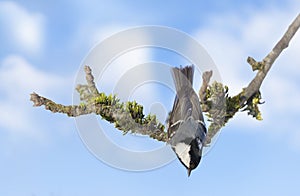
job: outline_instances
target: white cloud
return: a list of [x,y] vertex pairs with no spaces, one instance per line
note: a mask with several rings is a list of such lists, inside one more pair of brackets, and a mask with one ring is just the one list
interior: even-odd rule
[[27,52],[31,53],[35,53],[39,51],[43,45],[44,37],[44,18],[42,14],[36,13],[31,13],[23,7],[16,3],[11,1],[4,1],[0,3],[0,23],[1,31],[6,32],[7,38],[13,44]]
[[[298,11],[295,7],[299,7],[299,2],[294,2],[290,4],[289,9],[272,8],[263,10],[247,10],[249,14],[246,19],[237,15],[230,14],[218,15],[214,18],[210,19],[211,23],[204,28],[198,30],[196,34],[197,39],[203,43],[215,61],[223,78],[223,82],[229,86],[230,92],[233,95],[240,91],[255,75],[246,61],[247,56],[251,56],[260,61],[272,48],[281,37],[286,30],[288,26],[297,15]],[[262,86],[262,94],[266,103],[261,107],[263,115],[264,121],[256,123],[246,115],[239,115],[232,121],[239,130],[265,130],[272,135],[274,134],[281,138],[285,135],[285,138],[291,138],[290,143],[295,143],[296,133],[300,131],[300,125],[298,121],[295,121],[295,115],[299,116],[300,106],[299,101],[300,97],[299,76],[300,71],[299,48],[300,35],[298,31],[289,46],[280,56],[275,63]]]
[[0,79],[1,77],[0,90],[1,94],[0,101],[0,123],[1,131],[7,134],[12,138],[19,138],[26,137],[36,139],[44,139],[43,130],[48,129],[48,126],[43,125],[41,115],[37,119],[38,111],[32,107],[29,94],[35,91],[45,96],[52,96],[56,93],[61,93],[65,92],[67,84],[72,84],[71,78],[66,78],[60,77],[38,70],[23,58],[19,56],[12,55],[7,57],[0,62]]
[[74,33],[73,42],[74,45],[81,45],[86,47],[90,49],[90,48],[94,47],[98,44],[105,40],[105,39],[110,37],[119,32],[126,30],[133,25],[127,24],[111,23],[113,24],[101,25],[101,26],[97,23],[85,23],[78,25],[78,27],[76,33]]

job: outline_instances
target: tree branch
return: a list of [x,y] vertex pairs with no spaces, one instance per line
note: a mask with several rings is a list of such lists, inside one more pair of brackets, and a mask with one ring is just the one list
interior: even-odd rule
[[[228,87],[218,82],[214,82],[209,86],[209,82],[212,75],[212,71],[203,73],[202,79],[203,79],[202,85],[199,91],[199,96],[201,103],[202,111],[207,115],[210,122],[208,130],[208,134],[205,145],[208,146],[211,142],[211,140],[230,119],[239,111],[246,111],[258,120],[262,120],[258,106],[261,102],[260,87],[265,77],[275,61],[284,49],[288,47],[290,41],[299,28],[300,24],[300,14],[299,14],[279,41],[272,50],[262,61],[258,62],[249,56],[247,61],[252,67],[253,71],[258,70],[257,74],[247,87],[242,90],[239,94],[232,97],[228,96]],[[44,105],[45,109],[53,112],[64,113],[71,117],[94,113],[109,122],[114,123],[116,128],[120,130],[125,134],[129,132],[147,135],[159,141],[167,142],[168,140],[164,125],[156,120],[156,115],[149,115],[145,116],[143,113],[143,106],[138,104],[134,101],[125,103],[121,103],[114,95],[107,95],[99,92],[94,82],[94,78],[90,67],[85,66],[85,69],[87,85],[78,85],[76,89],[80,95],[80,100],[83,102],[78,105],[65,106],[54,102],[33,92],[30,99],[36,107]]]
[[298,15],[292,23],[288,28],[288,29],[283,36],[268,55],[260,62],[256,62],[253,58],[249,57],[248,56],[247,62],[251,65],[253,70],[258,70],[258,72],[255,77],[250,83],[244,90],[243,95],[243,97],[240,104],[244,104],[242,102],[249,99],[254,93],[258,92],[259,89],[265,77],[272,66],[275,60],[276,60],[283,50],[287,48],[291,40],[299,28],[300,24],[300,14],[298,14]]
[[[209,134],[206,142],[206,146],[210,144],[211,140],[220,130],[238,111],[246,111],[258,120],[262,120],[261,114],[258,107],[259,104],[262,104],[261,99],[260,88],[263,81],[265,77],[275,61],[284,49],[287,48],[292,38],[295,34],[299,28],[300,24],[300,13],[298,15],[289,27],[283,36],[268,55],[260,62],[255,61],[252,57],[248,57],[247,61],[252,67],[253,71],[259,70],[256,75],[246,88],[245,88],[238,94],[232,97],[228,96],[228,88],[226,85],[225,87],[220,83],[215,82],[211,85],[206,85],[209,83],[209,79],[205,78],[206,73],[203,74],[203,81],[202,86],[199,92],[199,96],[201,100],[203,112],[204,110],[208,116],[208,120],[212,122],[208,129]],[[226,111],[224,114],[224,109],[220,108],[216,111],[212,106],[222,106],[225,99],[225,107]],[[211,101],[212,97],[216,95],[220,96],[216,103]]]
[[44,105],[45,109],[55,113],[57,112],[66,114],[71,117],[76,117],[82,115],[94,113],[101,116],[102,118],[111,123],[114,123],[115,127],[120,130],[125,134],[129,132],[138,134],[147,135],[156,140],[166,142],[167,140],[167,136],[164,125],[158,122],[155,115],[149,115],[145,116],[143,113],[143,106],[139,105],[134,101],[125,103],[121,103],[119,99],[112,95],[108,95],[108,96],[103,93],[99,93],[95,85],[93,76],[90,67],[85,66],[85,71],[86,75],[87,85],[78,85],[76,89],[80,95],[80,100],[82,101],[79,105],[75,105],[65,106],[54,102],[35,93],[32,93],[30,100],[35,104],[32,106],[40,106]]

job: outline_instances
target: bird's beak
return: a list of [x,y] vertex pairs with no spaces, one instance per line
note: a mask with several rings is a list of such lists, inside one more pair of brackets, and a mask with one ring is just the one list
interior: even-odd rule
[[191,173],[191,169],[189,167],[187,170],[188,177],[189,177]]

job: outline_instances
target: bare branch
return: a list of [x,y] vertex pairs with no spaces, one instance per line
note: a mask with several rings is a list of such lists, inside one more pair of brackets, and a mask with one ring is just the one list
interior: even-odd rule
[[275,61],[284,49],[288,47],[289,43],[299,28],[300,24],[300,13],[296,18],[288,28],[288,29],[283,36],[268,55],[260,62],[256,62],[253,58],[249,57],[248,58],[248,62],[252,67],[254,71],[259,63],[258,72],[255,77],[245,89],[244,89],[242,98],[240,103],[241,107],[247,99],[248,100],[254,94],[259,91],[261,85],[265,77]]

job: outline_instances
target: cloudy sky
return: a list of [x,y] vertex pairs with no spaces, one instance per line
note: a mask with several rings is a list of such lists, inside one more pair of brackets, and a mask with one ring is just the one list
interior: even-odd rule
[[[153,1],[149,3],[113,0],[108,2],[91,0],[87,1],[72,1],[65,0],[56,2],[30,1],[0,1],[0,81],[0,195],[16,196],[21,195],[39,196],[86,195],[130,195],[186,195],[190,194],[209,195],[300,195],[300,175],[300,101],[300,67],[300,35],[298,31],[288,49],[283,52],[272,68],[261,89],[264,103],[261,107],[264,120],[259,122],[244,114],[239,114],[224,127],[216,143],[204,157],[199,166],[188,179],[184,167],[176,160],[160,168],[144,172],[133,172],[116,169],[98,160],[87,148],[81,139],[74,120],[61,114],[53,114],[41,108],[33,108],[28,95],[34,91],[65,105],[71,104],[76,75],[82,63],[94,46],[113,34],[132,27],[147,25],[155,25],[172,27],[189,34],[203,46],[214,60],[222,77],[222,81],[229,86],[231,95],[236,93],[250,81],[254,75],[246,61],[247,56],[251,56],[258,60],[262,59],[271,49],[285,31],[293,19],[299,14],[300,4],[298,0],[281,1],[277,0],[249,1],[192,1],[183,3],[178,1]],[[176,65],[176,58],[164,51],[137,50],[121,57],[113,64],[116,75],[104,75],[98,84],[99,88],[108,93],[111,88],[126,71],[149,59]],[[158,93],[152,96],[145,96],[146,90],[141,88],[135,95],[143,102],[158,100],[172,100],[172,94]],[[115,134],[116,141],[133,139]],[[163,110],[169,111],[172,103],[169,102]],[[115,131],[106,123],[100,122],[111,131]],[[140,143],[136,148],[143,148]],[[178,65],[183,64],[179,58]],[[120,62],[125,63],[123,68]]]

